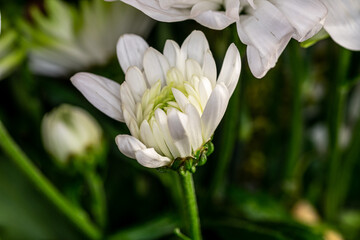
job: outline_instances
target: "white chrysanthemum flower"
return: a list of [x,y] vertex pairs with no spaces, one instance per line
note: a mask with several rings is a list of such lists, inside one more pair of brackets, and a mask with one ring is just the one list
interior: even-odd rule
[[80,157],[86,155],[89,150],[100,148],[102,141],[102,132],[101,128],[94,118],[91,115],[81,108],[64,104],[44,116],[41,127],[43,143],[45,148],[54,158],[59,164],[64,165],[73,157]]
[[60,0],[45,0],[45,6],[46,14],[42,13],[40,9],[36,8],[32,8],[31,15],[34,22],[33,26],[28,25],[27,28],[33,44],[30,50],[30,67],[35,73],[47,76],[65,76],[72,73],[86,69],[92,66],[105,64],[115,54],[116,43],[120,35],[127,33],[134,33],[142,35],[146,35],[151,29],[153,21],[140,12],[122,3],[108,3],[101,0],[86,0],[80,1],[80,5],[78,9]]
[[118,40],[117,51],[120,64],[125,73],[125,81],[121,85],[111,80],[89,73],[78,73],[71,78],[72,82],[93,105],[109,116],[119,121],[125,122],[130,130],[131,135],[117,135],[116,142],[120,151],[125,155],[136,160],[145,167],[156,168],[170,165],[175,159],[191,157],[209,141],[225,112],[229,99],[233,92],[238,81],[241,67],[240,56],[235,44],[231,44],[227,51],[221,71],[217,80],[217,74],[216,65],[203,32],[195,31],[189,35],[180,48],[176,42],[168,40],[165,45],[163,54],[152,48],[140,37],[135,35],[125,35]]
[[[140,10],[149,16],[156,20],[166,22],[175,22],[189,19],[193,19],[205,26],[217,30],[225,28],[239,19],[239,0],[120,0]],[[114,0],[106,0],[109,1],[116,1]]]
[[324,24],[324,29],[328,32],[332,39],[340,45],[348,49],[360,51],[360,0],[321,0],[328,10],[328,15]]

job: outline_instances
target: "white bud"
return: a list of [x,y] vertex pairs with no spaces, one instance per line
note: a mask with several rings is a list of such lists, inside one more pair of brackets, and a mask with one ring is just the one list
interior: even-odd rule
[[41,127],[43,143],[45,148],[53,157],[58,162],[63,165],[67,164],[71,157],[79,157],[84,156],[92,149],[101,147],[102,135],[102,131],[99,125],[91,115],[81,108],[64,104],[48,113],[43,118]]

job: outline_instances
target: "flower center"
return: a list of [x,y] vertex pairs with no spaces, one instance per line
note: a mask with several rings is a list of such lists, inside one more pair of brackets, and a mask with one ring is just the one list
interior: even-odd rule
[[181,111],[180,107],[176,101],[172,91],[173,87],[180,91],[186,96],[188,96],[184,86],[185,81],[180,71],[175,68],[173,68],[168,71],[166,81],[167,85],[162,87],[160,80],[149,89],[144,92],[141,102],[143,119],[145,119],[150,122],[150,119],[154,116],[156,109],[162,109],[165,113],[171,108],[175,108]]

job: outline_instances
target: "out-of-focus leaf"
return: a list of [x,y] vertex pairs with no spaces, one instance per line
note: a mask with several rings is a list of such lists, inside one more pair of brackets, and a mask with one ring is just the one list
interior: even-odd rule
[[7,159],[0,156],[0,239],[20,239],[24,240],[31,239],[87,239],[69,222],[66,219],[49,201],[42,196],[12,162]]
[[277,220],[288,219],[288,215],[284,207],[277,201],[269,195],[261,192],[255,193],[248,192],[245,190],[233,187],[229,190],[229,196],[233,206],[241,213],[250,219],[259,220]]
[[323,234],[317,229],[313,228],[294,222],[290,220],[291,221],[265,222],[259,222],[258,224],[264,228],[273,230],[279,232],[290,239],[295,240],[323,240]]
[[258,226],[245,221],[230,219],[232,220],[221,221],[217,221],[206,224],[211,230],[206,232],[206,236],[207,235],[211,236],[217,239],[240,239],[263,240],[291,240],[283,236],[278,232],[268,229],[262,228]]
[[217,221],[205,222],[206,226],[212,230],[210,232],[212,236],[216,236],[221,239],[233,239],[270,240],[323,240],[323,235],[318,231],[306,226],[293,222],[257,222],[247,221],[235,219],[229,219],[222,221]]
[[253,121],[248,111],[246,111],[248,110],[243,108],[240,112],[241,123],[240,126],[240,139],[245,142],[249,140],[252,136],[253,132]]
[[145,240],[158,239],[161,237],[172,234],[174,230],[178,225],[178,219],[172,215],[169,214],[153,219],[148,222],[141,225],[135,226],[131,228],[119,231],[119,232],[109,237],[108,240]]
[[340,218],[340,227],[345,235],[346,239],[359,239],[360,235],[360,211],[356,210],[348,210],[341,213]]

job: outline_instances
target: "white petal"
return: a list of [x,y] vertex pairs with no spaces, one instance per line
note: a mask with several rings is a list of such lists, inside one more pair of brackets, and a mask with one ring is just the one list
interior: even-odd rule
[[198,62],[192,59],[187,59],[186,62],[186,75],[188,82],[194,75],[197,76],[201,76],[202,74],[202,70]]
[[185,113],[187,114],[189,120],[188,122],[187,133],[188,133],[192,149],[194,152],[198,150],[201,147],[202,143],[201,125],[201,121],[200,116],[198,112],[195,107],[191,104],[186,105]]
[[[240,19],[237,23],[237,28],[239,36],[242,42],[248,45],[248,59],[251,70],[255,77],[260,78],[264,76],[270,68],[274,66],[279,56],[286,46],[293,35],[295,30],[279,10],[268,1],[258,1],[257,8],[249,13],[251,14],[249,15],[240,16]],[[249,46],[253,47],[249,50]]]
[[205,107],[208,100],[212,92],[212,87],[210,81],[205,77],[201,77],[200,80],[198,89],[200,101],[203,108]]
[[121,0],[121,1],[130,5],[138,9],[155,20],[165,22],[171,22],[182,21],[188,19],[190,14],[190,10],[188,9],[175,8],[163,9],[161,8],[158,0]]
[[71,80],[74,86],[84,95],[86,99],[98,109],[110,117],[116,120],[124,122],[124,120],[121,108],[120,91],[120,85],[116,82],[111,80],[94,74],[81,72],[83,73],[78,73],[71,77]]
[[130,131],[131,135],[135,137],[135,138],[139,138],[139,131],[140,131],[137,123],[136,118],[133,113],[132,113],[129,111],[124,107],[123,108],[123,114],[125,122]]
[[357,0],[322,0],[323,4],[328,8],[328,15],[325,21],[324,26],[325,29],[333,39],[336,42],[340,45],[348,49],[353,50],[360,51],[360,2]]
[[271,58],[267,58],[263,56],[261,56],[260,52],[253,46],[248,46],[246,51],[247,53],[248,64],[253,75],[258,78],[261,78],[265,76],[268,70],[274,67],[276,62],[276,58],[275,57]]
[[212,87],[213,88],[214,88],[216,84],[217,70],[215,61],[210,50],[207,50],[204,56],[204,60],[202,68],[202,71],[205,77],[206,77],[210,80]]
[[327,10],[325,6],[320,1],[316,0],[289,0],[285,1],[281,0],[272,0],[272,3],[276,5],[281,11],[287,19],[296,30],[296,31],[293,37],[294,38],[299,41],[304,41],[316,34],[322,27],[327,14]]
[[226,15],[232,18],[236,21],[239,19],[240,5],[240,1],[238,0],[225,0],[225,9]]
[[175,88],[172,88],[172,92],[175,98],[175,99],[179,106],[182,112],[183,111],[184,113],[185,109],[185,106],[190,103],[188,99],[186,97],[182,92]]
[[145,53],[143,60],[143,64],[146,77],[148,82],[150,86],[153,86],[157,81],[161,80],[161,85],[164,86],[166,82],[166,75],[168,71],[170,68],[170,66],[165,56],[164,57],[161,53],[154,49],[150,47]]
[[241,68],[241,61],[239,52],[236,46],[232,43],[229,47],[226,53],[225,58],[223,62],[222,68],[219,75],[218,82],[222,82],[227,86],[230,96],[232,95],[233,91],[234,91],[239,79]]
[[256,5],[254,4],[254,0],[247,0],[248,4],[254,9],[256,9]]
[[212,93],[208,101],[203,113],[201,117],[202,129],[202,135],[205,142],[209,140],[212,135],[220,122],[226,110],[228,104],[229,98],[229,93],[226,86],[222,83],[218,83]]
[[166,57],[171,67],[172,67],[176,66],[178,55],[179,57],[180,52],[180,48],[178,44],[174,41],[170,40],[167,40],[165,44],[163,52],[165,57]]
[[160,127],[166,144],[171,153],[174,158],[174,159],[181,156],[180,155],[179,151],[176,147],[172,138],[169,131],[168,125],[167,116],[164,111],[158,108],[158,109],[155,110],[155,117],[159,127]]
[[196,109],[200,115],[202,114],[203,110],[202,106],[200,104],[199,100],[197,99],[198,98],[190,95],[188,98],[190,102]]
[[231,24],[238,20],[238,15],[234,18],[230,16],[228,16],[226,12],[222,11],[216,11],[221,8],[220,4],[209,1],[202,1],[196,4],[195,4],[191,11],[191,17],[195,19],[196,21],[205,26],[212,29],[219,30],[223,29],[227,27]]
[[176,85],[182,85],[184,82],[184,76],[183,76],[181,71],[177,68],[172,68],[167,72],[166,79],[167,85],[175,84]]
[[140,128],[140,138],[142,142],[144,142],[147,147],[154,148],[159,154],[161,151],[156,142],[154,135],[150,126],[147,120],[144,120],[141,125]]
[[140,69],[142,70],[143,69],[142,60],[143,62],[143,57],[145,52],[149,47],[145,40],[141,37],[137,35],[133,34],[125,34],[119,38],[117,45],[117,54],[120,65],[124,73],[125,73],[130,66],[136,66]]
[[148,148],[146,149],[140,150],[135,153],[136,159],[140,164],[146,167],[151,168],[157,168],[169,165],[171,162],[171,160],[167,157],[162,156],[156,152],[153,148]]
[[156,143],[160,149],[161,150],[161,154],[170,158],[172,158],[173,157],[167,146],[165,142],[163,131],[159,126],[155,118],[152,118],[151,122],[150,122],[153,133]]
[[[197,104],[200,104],[201,103],[200,99],[200,95],[199,97],[198,93],[190,84],[186,83],[184,85],[185,89],[188,94],[188,98],[191,103],[192,103],[192,102],[191,98],[195,98],[193,99],[197,101]],[[193,103],[195,107],[197,105]]]
[[200,14],[207,11],[216,11],[221,8],[221,7],[220,3],[215,2],[211,1],[199,1],[198,3],[194,4],[194,5],[191,10],[191,17],[194,18]]
[[187,59],[188,58],[193,59],[199,63],[202,66],[203,62],[204,55],[207,51],[209,49],[209,45],[207,40],[205,36],[201,31],[197,31],[195,30],[187,37],[181,47],[181,52],[183,52]]
[[120,87],[121,105],[122,109],[125,108],[130,112],[132,116],[136,119],[136,105],[135,100],[129,87],[127,82],[126,81],[122,83]]
[[186,8],[190,7],[200,0],[158,0],[161,7],[161,8],[165,9],[176,8]]
[[184,114],[172,108],[168,111],[167,117],[168,115],[168,125],[170,134],[173,140],[175,145],[179,151],[181,157],[186,157],[191,155],[191,150],[190,141],[185,129],[187,127],[188,123],[188,117]]
[[125,79],[133,95],[134,99],[136,102],[140,102],[143,94],[147,88],[146,81],[145,81],[143,73],[137,67],[133,66],[129,68],[128,69],[126,73],[125,78]]
[[140,125],[142,120],[144,119],[143,110],[143,108],[141,102],[137,102],[136,105],[136,112],[135,114],[136,118],[136,122]]
[[136,138],[132,136],[128,135],[118,135],[115,139],[117,145],[121,153],[130,158],[136,159],[135,158],[135,153],[138,151],[146,148],[146,146]]

